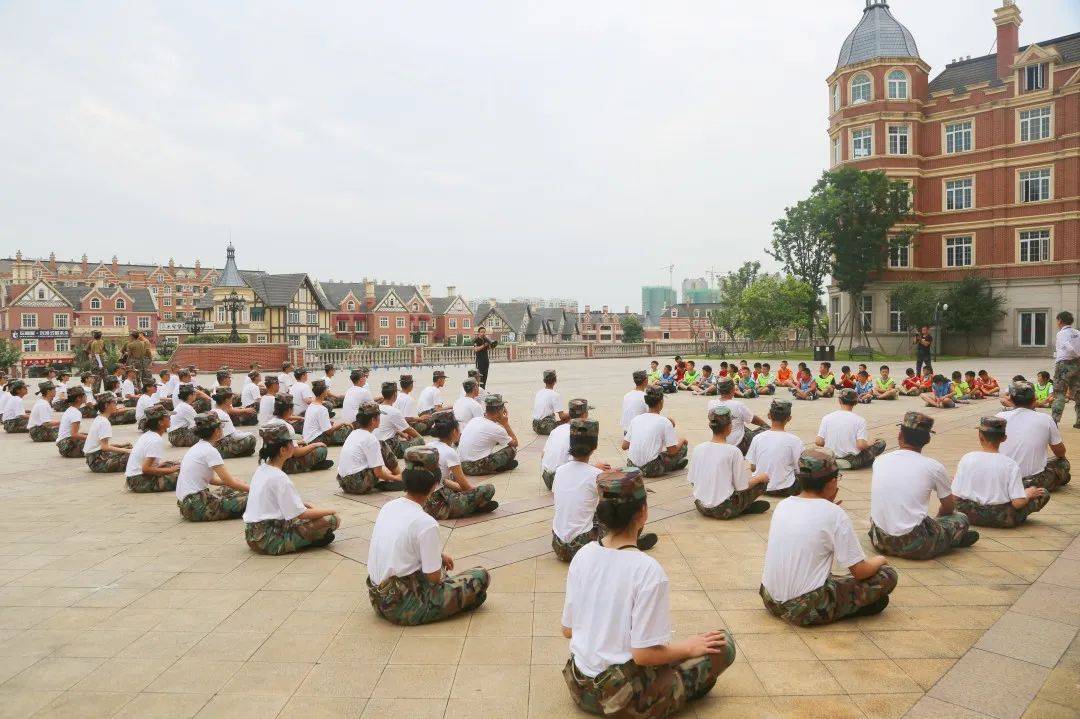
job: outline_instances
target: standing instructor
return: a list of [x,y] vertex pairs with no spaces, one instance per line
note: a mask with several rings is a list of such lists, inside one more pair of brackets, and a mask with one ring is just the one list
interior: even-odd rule
[[480,386],[486,388],[486,381],[488,377],[489,365],[489,350],[495,347],[497,342],[490,339],[487,336],[485,327],[481,326],[477,330],[477,334],[474,338],[474,343],[475,363],[479,376]]
[[916,350],[916,366],[915,371],[917,377],[921,375],[922,365],[932,365],[931,355],[932,351],[933,336],[931,335],[929,326],[923,326],[913,336],[912,340]]
[[1067,390],[1071,390],[1071,397],[1076,405],[1077,417],[1074,427],[1080,428],[1080,332],[1073,327],[1074,317],[1070,311],[1061,311],[1056,316],[1058,330],[1055,346],[1055,363],[1053,400],[1051,414],[1056,423],[1060,421],[1069,397]]

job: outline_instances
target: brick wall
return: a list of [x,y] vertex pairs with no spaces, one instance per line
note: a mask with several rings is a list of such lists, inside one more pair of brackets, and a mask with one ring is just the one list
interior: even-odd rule
[[181,344],[169,360],[170,364],[188,365],[193,364],[201,370],[215,370],[220,367],[227,366],[236,370],[246,369],[252,362],[257,362],[265,369],[278,367],[287,359],[297,364],[302,363],[303,349],[291,347],[283,343],[277,344],[241,344]]

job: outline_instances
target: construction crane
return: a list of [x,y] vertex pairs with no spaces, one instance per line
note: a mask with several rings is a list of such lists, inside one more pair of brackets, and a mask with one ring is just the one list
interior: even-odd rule
[[673,272],[675,268],[674,264],[666,266],[660,268],[665,269],[669,271],[669,288],[674,292],[673,277]]

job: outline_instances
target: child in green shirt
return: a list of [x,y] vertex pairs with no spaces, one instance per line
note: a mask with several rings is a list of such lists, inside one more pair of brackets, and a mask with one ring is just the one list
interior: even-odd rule
[[1049,373],[1045,371],[1041,371],[1037,373],[1037,379],[1034,385],[1036,400],[1036,407],[1049,407],[1053,401],[1053,385]]
[[776,389],[776,379],[771,371],[771,367],[769,363],[762,363],[761,370],[757,377],[757,387],[759,395],[771,395],[775,393]]
[[971,388],[969,384],[963,380],[963,374],[959,371],[954,371],[951,376],[952,380],[954,399],[958,401],[967,400],[971,399]]
[[818,391],[818,395],[822,397],[831,397],[834,395],[836,386],[835,380],[835,376],[831,371],[831,363],[827,362],[822,362],[819,367],[819,374],[814,379]]
[[695,389],[700,379],[700,373],[696,368],[695,360],[686,360],[686,369],[683,376],[683,380],[679,383],[678,388],[682,390],[691,390]]
[[879,369],[879,376],[874,383],[873,394],[875,399],[883,399],[887,400],[896,399],[899,394],[899,391],[894,380],[890,377],[890,368],[886,365],[882,365]]

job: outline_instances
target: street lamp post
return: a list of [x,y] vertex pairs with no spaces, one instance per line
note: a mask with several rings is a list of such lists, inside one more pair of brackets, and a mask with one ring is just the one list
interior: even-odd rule
[[[942,340],[940,322],[940,318],[941,312],[947,312],[949,305],[946,303],[943,304],[939,302],[935,305],[934,318],[934,325],[937,332],[938,338],[937,346],[940,348],[941,344]],[[931,352],[931,363],[933,364],[937,358],[935,355],[940,356],[940,349],[935,350],[932,347]]]
[[205,328],[206,322],[199,313],[191,313],[184,321],[184,326],[192,336],[201,334]]
[[238,315],[247,302],[233,289],[223,300],[224,309],[229,313],[231,322],[231,331],[229,337],[229,342],[234,343],[239,343],[240,339],[237,328],[238,322]]

